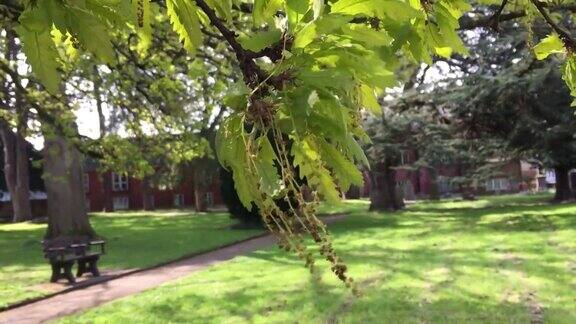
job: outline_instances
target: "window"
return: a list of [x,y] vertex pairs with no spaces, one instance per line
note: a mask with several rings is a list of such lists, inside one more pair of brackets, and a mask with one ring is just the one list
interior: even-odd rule
[[438,176],[437,179],[437,183],[439,192],[443,194],[453,192],[454,190],[454,186],[451,179],[448,177],[442,176]]
[[112,190],[115,191],[124,191],[128,190],[128,177],[125,175],[120,174],[112,173]]
[[505,191],[510,189],[510,183],[509,179],[505,178],[494,178],[486,181],[486,190],[489,191]]
[[404,150],[401,150],[400,155],[400,165],[405,165],[409,164],[409,156],[408,151]]
[[129,209],[129,198],[125,196],[120,196],[122,197],[114,197],[113,200],[113,209],[116,210],[124,210]]
[[184,198],[182,194],[175,194],[174,197],[174,206],[176,207],[180,207],[184,206]]
[[85,193],[88,193],[89,191],[89,184],[90,186],[89,179],[89,175],[88,173],[84,173],[83,176],[83,184]]
[[206,206],[210,206],[209,207],[213,206],[214,202],[213,201],[213,196],[212,192],[206,192],[205,195],[205,200]]

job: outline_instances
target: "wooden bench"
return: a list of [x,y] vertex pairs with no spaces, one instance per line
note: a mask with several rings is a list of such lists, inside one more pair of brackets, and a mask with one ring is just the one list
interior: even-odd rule
[[70,284],[75,283],[75,278],[72,273],[72,267],[76,261],[78,265],[76,277],[80,277],[85,273],[89,272],[96,277],[100,275],[97,265],[100,255],[105,254],[105,241],[101,240],[95,240],[84,243],[73,243],[67,244],[51,245],[47,242],[43,242],[44,250],[44,255],[50,262],[52,269],[52,274],[50,282],[56,282],[61,279],[67,279]]

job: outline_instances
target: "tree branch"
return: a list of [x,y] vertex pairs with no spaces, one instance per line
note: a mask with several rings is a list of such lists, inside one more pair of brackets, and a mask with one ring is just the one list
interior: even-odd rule
[[545,8],[545,3],[538,0],[531,0],[546,22],[559,36],[563,42],[566,48],[570,52],[576,52],[576,41],[572,37],[569,32],[565,30],[554,21]]
[[202,9],[209,19],[211,24],[219,31],[230,46],[234,52],[239,62],[242,73],[246,84],[254,89],[262,82],[269,79],[265,72],[254,62],[254,58],[263,56],[255,52],[244,49],[237,39],[236,40],[237,34],[233,31],[225,26],[224,22],[219,18],[214,10],[203,0],[194,0],[197,6]]
[[508,0],[503,0],[501,4],[498,9],[490,19],[491,23],[491,26],[494,30],[498,30],[499,20],[500,22],[500,17],[502,13],[503,9],[504,9],[508,2]]
[[[463,16],[460,20],[460,25],[459,30],[469,30],[482,27],[490,27],[494,21],[493,19],[494,15],[488,17],[483,17],[475,19],[468,16]],[[539,2],[543,8],[548,8],[549,11],[554,12],[576,12],[576,4],[559,5],[551,6],[545,3]],[[524,17],[526,16],[526,10],[519,10],[503,14],[501,13],[497,16],[498,18],[497,23],[508,21]]]

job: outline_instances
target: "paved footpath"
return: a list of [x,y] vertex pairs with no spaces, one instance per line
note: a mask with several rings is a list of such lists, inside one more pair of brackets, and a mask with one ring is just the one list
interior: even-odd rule
[[[248,240],[243,242],[162,266],[122,277],[77,290],[45,299],[0,313],[0,324],[16,324],[43,323],[61,317],[83,311],[113,300],[142,292],[173,280],[183,277],[212,265],[273,245],[275,241],[272,236],[269,235]],[[337,215],[324,218],[327,223],[343,219],[346,215]]]

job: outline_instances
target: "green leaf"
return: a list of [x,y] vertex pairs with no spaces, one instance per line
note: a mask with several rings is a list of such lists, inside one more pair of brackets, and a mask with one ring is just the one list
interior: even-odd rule
[[354,164],[354,163],[350,161],[338,150],[332,145],[325,141],[322,140],[318,142],[322,158],[333,171],[336,178],[337,178],[342,190],[347,191],[350,187],[351,183],[358,186],[363,186],[363,178],[362,174]]
[[115,53],[112,47],[111,41],[105,26],[99,19],[86,10],[74,7],[67,7],[69,27],[86,49],[95,54],[97,58],[106,63],[112,63],[115,59]]
[[258,193],[256,189],[256,184],[252,180],[246,173],[246,170],[235,168],[233,171],[233,177],[236,191],[241,202],[245,208],[252,211],[252,204],[256,199]]
[[150,4],[151,0],[132,0],[132,11],[134,16],[135,22],[135,27],[139,40],[137,50],[141,53],[145,52],[151,46],[152,42],[152,36],[151,17],[152,19]]
[[[230,0],[205,0],[206,2],[210,7],[215,8],[220,18],[222,18],[227,21],[231,21],[232,19],[232,11],[231,13],[232,5],[232,1]],[[193,4],[193,1],[188,1],[188,2]]]
[[340,195],[329,171],[324,167],[319,159],[319,155],[311,138],[308,137],[293,143],[291,152],[294,157],[294,166],[298,168],[301,178],[306,178],[309,186],[313,189],[317,190],[329,203],[338,203],[340,200]]
[[283,1],[281,0],[254,0],[253,11],[253,20],[256,25],[260,25],[272,20],[276,12],[282,7]]
[[541,40],[533,49],[538,60],[542,60],[548,57],[549,55],[557,53],[565,53],[564,45],[562,41],[557,34],[550,34],[550,35]]
[[361,103],[362,101],[362,106],[368,109],[373,113],[377,115],[381,115],[382,113],[382,108],[378,102],[377,98],[373,89],[366,85],[362,84],[360,87],[360,94],[362,98]]
[[340,194],[328,170],[324,168],[320,168],[318,171],[318,175],[312,178],[310,181],[316,187],[318,191],[324,198],[327,202],[332,203],[340,203]]
[[309,10],[310,5],[309,0],[286,0],[286,11],[288,19],[290,29],[296,29],[297,24],[303,19],[305,15]]
[[59,55],[48,29],[41,31],[32,31],[23,26],[19,26],[15,28],[23,45],[23,50],[35,76],[39,79],[47,90],[53,94],[58,93],[61,81],[60,74],[58,70],[59,64]]
[[245,83],[240,81],[234,84],[230,87],[230,91],[226,94],[223,101],[225,105],[237,111],[242,111],[246,109],[247,105],[247,98],[250,93],[250,89],[245,85]]
[[415,18],[421,15],[421,13],[413,8],[407,3],[403,1],[391,0],[340,0],[332,5],[331,10],[332,13],[339,13],[352,15],[373,16],[380,18],[388,18],[400,21],[407,21],[413,18]]
[[245,34],[238,38],[238,40],[242,45],[246,49],[251,50],[257,52],[276,43],[280,41],[282,34],[280,30],[276,29],[270,29],[272,30],[254,32],[256,33]]
[[202,43],[202,36],[199,19],[197,13],[197,8],[193,1],[181,0],[166,0],[167,9],[167,13],[173,26],[174,31],[179,35],[184,44],[184,48],[191,54],[195,54],[196,50]]
[[293,43],[294,48],[303,48],[312,43],[317,35],[316,29],[316,25],[314,22],[310,22],[295,35],[294,45]]
[[358,42],[362,43],[366,46],[370,47],[379,46],[389,46],[392,42],[393,39],[383,30],[377,31],[366,26],[362,25],[347,25],[342,28],[343,34],[350,36],[354,40]]
[[367,168],[370,169],[370,165],[364,151],[360,145],[356,140],[351,134],[348,134],[346,141],[346,149],[349,151],[356,162],[360,163]]
[[[563,71],[563,79],[566,83],[571,92],[572,97],[576,98],[576,55],[572,53],[567,59]],[[574,100],[571,105],[576,108],[576,100]]]
[[279,175],[274,161],[276,160],[276,155],[267,136],[262,136],[260,139],[260,147],[256,162],[257,168],[257,172],[259,177],[260,189],[269,196],[276,196],[280,191],[282,186],[282,182]]

